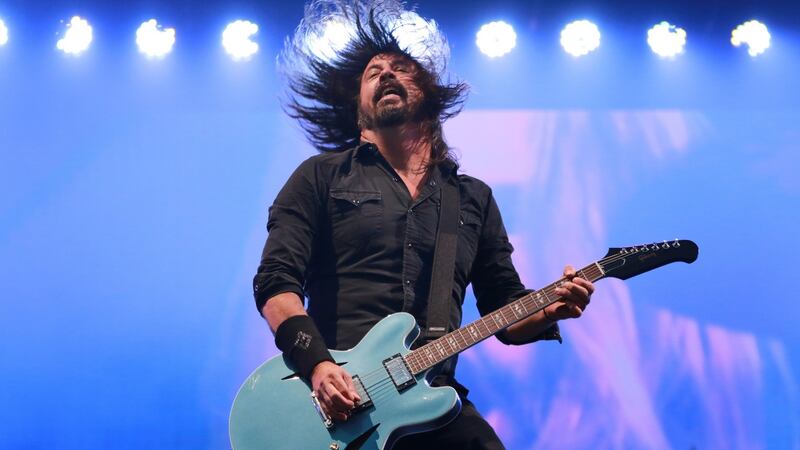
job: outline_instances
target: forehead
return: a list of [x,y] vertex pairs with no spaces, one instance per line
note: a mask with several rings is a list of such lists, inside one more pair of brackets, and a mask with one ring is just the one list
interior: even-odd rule
[[405,56],[400,54],[388,53],[379,53],[372,58],[369,62],[365,68],[365,71],[373,67],[379,67],[384,65],[405,64],[410,66],[414,66],[414,62],[409,58]]

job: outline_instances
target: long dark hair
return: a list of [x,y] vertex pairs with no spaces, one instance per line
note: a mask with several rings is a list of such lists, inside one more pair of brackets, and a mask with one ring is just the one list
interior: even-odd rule
[[[452,158],[443,136],[442,123],[460,112],[467,95],[467,85],[462,82],[443,82],[449,51],[447,43],[434,21],[425,21],[413,12],[405,10],[402,3],[395,1],[343,1],[317,0],[306,6],[305,15],[292,39],[288,39],[278,62],[288,82],[288,92],[283,106],[289,116],[298,120],[309,141],[321,152],[336,152],[351,148],[359,144],[358,102],[361,76],[368,63],[375,55],[383,53],[404,55],[417,65],[417,83],[425,97],[421,108],[423,129],[432,143],[431,165]],[[334,52],[319,52],[309,47],[309,40],[320,35],[330,19],[343,23],[350,30],[350,39],[344,47]],[[407,44],[400,34],[411,30],[416,39]]]

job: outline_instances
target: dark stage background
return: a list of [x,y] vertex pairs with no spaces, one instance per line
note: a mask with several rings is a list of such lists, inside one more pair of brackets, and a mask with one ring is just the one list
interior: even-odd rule
[[[584,265],[602,256],[607,248],[675,238],[694,239],[700,246],[700,258],[694,265],[674,265],[625,282],[602,280],[584,319],[563,323],[564,345],[549,342],[509,348],[492,339],[466,352],[460,360],[458,376],[510,449],[595,448],[800,449],[798,259],[800,100],[799,8],[787,2],[421,2],[417,11],[438,21],[452,43],[452,73],[473,85],[465,111],[445,126],[448,140],[459,151],[463,170],[492,185],[516,248],[515,261],[526,283],[535,289],[557,277],[565,263]],[[251,301],[251,282],[264,240],[267,207],[296,164],[314,153],[295,125],[281,113],[275,55],[302,15],[301,2],[0,2],[0,13],[11,34],[0,54],[0,449],[227,449],[227,413],[239,384],[260,362],[276,353],[270,333]],[[223,51],[218,38],[226,23],[241,18],[258,23],[260,51],[248,62],[233,62]],[[174,51],[163,60],[147,60],[135,49],[134,30],[151,16],[178,30]],[[599,50],[575,60],[560,49],[557,34],[567,22],[584,17],[597,22],[603,35]],[[474,45],[475,32],[482,23],[501,18],[516,27],[518,46],[504,58],[489,60]],[[663,19],[680,25],[689,33],[686,53],[673,60],[660,60],[646,47],[646,29]],[[93,47],[77,58],[54,49],[61,23],[77,13],[94,25]],[[768,24],[773,46],[756,59],[729,44],[731,28],[754,17]],[[465,321],[477,317],[469,294]]]

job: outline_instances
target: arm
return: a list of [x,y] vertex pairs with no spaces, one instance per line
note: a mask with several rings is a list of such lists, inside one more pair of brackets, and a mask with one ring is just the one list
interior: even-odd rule
[[[315,365],[310,375],[312,387],[318,397],[325,412],[338,420],[345,420],[349,417],[348,413],[360,399],[356,393],[351,376],[342,368],[333,362],[324,360]],[[292,317],[303,316],[308,317],[299,296],[292,292],[285,292],[270,298],[262,309],[262,314],[275,334],[278,341],[282,332],[278,330],[286,320]],[[319,335],[315,330],[310,330],[309,333]],[[280,347],[286,347],[285,343]]]
[[[484,213],[482,229],[471,277],[480,313],[484,315],[529,292],[522,284],[511,259],[513,248],[509,241],[499,210],[489,189],[484,205]],[[519,345],[542,339],[561,339],[557,321],[563,319],[579,316],[588,303],[593,287],[588,281],[575,277],[573,268],[566,266],[564,274],[570,281],[556,292],[566,301],[559,301],[498,334],[497,338],[506,344]]]
[[[350,409],[359,401],[350,377],[344,369],[334,363],[315,324],[307,315],[303,303],[305,276],[311,257],[313,243],[326,192],[313,160],[309,159],[299,166],[278,194],[270,210],[267,228],[269,233],[258,270],[253,282],[256,305],[276,337],[276,345],[300,370],[304,378],[310,380],[324,410],[335,419],[345,420]],[[304,347],[297,344],[301,332],[311,344]]]

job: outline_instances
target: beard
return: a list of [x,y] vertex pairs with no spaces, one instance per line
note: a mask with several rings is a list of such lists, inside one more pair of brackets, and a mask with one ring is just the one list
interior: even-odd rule
[[412,116],[406,104],[391,103],[390,105],[378,106],[373,110],[371,114],[359,108],[359,116],[358,120],[360,128],[373,130],[375,129],[395,127],[406,123],[410,120]]
[[[408,101],[408,92],[401,84],[397,83],[389,82],[378,90],[373,100],[373,107],[371,111],[366,111],[359,104],[358,113],[358,124],[361,129],[367,129],[371,130],[395,127],[418,119],[419,111],[419,105],[411,105]],[[398,93],[400,100],[387,103],[381,103],[381,91],[389,87],[394,88]]]

